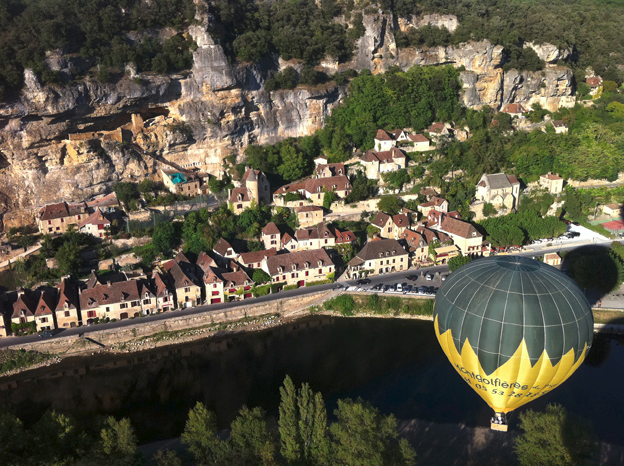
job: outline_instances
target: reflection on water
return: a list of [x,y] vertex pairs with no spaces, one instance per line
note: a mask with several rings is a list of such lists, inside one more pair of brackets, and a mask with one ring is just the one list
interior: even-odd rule
[[[362,396],[386,413],[393,413],[400,418],[417,418],[429,421],[486,425],[490,415],[488,407],[456,374],[439,348],[430,322],[398,319],[354,319],[323,317],[309,317],[288,325],[263,331],[139,353],[67,360],[59,365],[18,375],[0,381],[0,400],[3,410],[11,410],[27,422],[36,419],[49,407],[71,414],[86,427],[97,415],[110,414],[130,417],[142,442],[177,436],[183,428],[188,410],[198,401],[202,401],[217,412],[222,427],[227,426],[242,404],[260,406],[275,416],[279,399],[278,388],[286,374],[290,374],[296,383],[306,381],[323,393],[332,411],[337,398]],[[600,349],[563,387],[528,405],[541,410],[547,402],[557,401],[572,411],[594,420],[598,436],[613,443],[623,443],[619,436],[624,424],[618,414],[623,411],[624,403],[619,396],[604,396],[624,379],[624,349],[614,341],[608,340],[595,346]]]

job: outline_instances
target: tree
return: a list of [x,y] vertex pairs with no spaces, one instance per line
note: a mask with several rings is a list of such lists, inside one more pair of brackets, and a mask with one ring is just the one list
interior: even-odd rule
[[336,193],[332,191],[325,191],[323,199],[323,207],[326,209],[330,209],[331,205],[336,201],[337,197]]
[[0,413],[0,435],[3,440],[0,444],[0,454],[4,463],[10,466],[18,466],[22,464],[24,459],[31,450],[32,445],[29,442],[23,425],[20,419],[9,413]]
[[253,251],[260,251],[265,249],[265,244],[261,241],[256,240],[252,240],[247,242],[247,247],[248,251],[252,252]]
[[338,463],[353,466],[380,466],[388,464],[414,464],[415,454],[405,439],[399,440],[394,415],[382,416],[379,411],[360,399],[356,401],[350,399],[338,400],[338,407],[334,412],[337,418],[337,422],[333,423],[330,428],[334,442],[334,456]]
[[26,250],[36,242],[36,240],[34,236],[30,235],[24,235],[19,239],[18,244],[19,246],[25,250]]
[[148,178],[146,178],[140,182],[138,186],[138,190],[139,192],[144,194],[150,192],[152,192],[154,188],[154,184],[152,180]]
[[577,89],[577,94],[582,97],[587,95],[589,94],[591,90],[590,86],[583,82],[578,84]]
[[307,85],[314,86],[319,83],[320,78],[319,73],[315,70],[313,66],[309,65],[305,65],[302,70],[300,75],[299,82],[301,84]]
[[449,269],[451,272],[471,262],[472,258],[469,256],[464,256],[460,254],[460,255],[452,258],[448,261],[448,265]]
[[239,412],[238,417],[232,422],[230,437],[228,441],[229,452],[227,461],[231,464],[252,465],[259,465],[274,462],[274,441],[273,437],[269,431],[264,411],[260,408],[256,407],[252,409],[243,406]]
[[483,216],[488,217],[492,216],[497,214],[497,211],[493,204],[489,203],[485,203],[483,206]]
[[[401,169],[401,170],[385,173],[382,174],[382,178],[386,184],[389,188],[394,189],[401,190],[404,184],[409,183],[410,179],[406,169]],[[414,167],[422,169],[421,167]]]
[[402,206],[402,202],[397,196],[391,195],[386,195],[381,197],[378,203],[378,210],[384,212],[389,215],[394,215],[398,214],[401,210]]
[[253,272],[252,279],[256,285],[269,282],[271,281],[271,276],[264,271],[264,270],[257,268],[255,268]]
[[126,182],[119,182],[113,186],[113,191],[115,192],[117,199],[127,207],[128,207],[132,199],[137,199],[139,196],[136,185],[134,183]]
[[280,387],[281,402],[279,408],[279,416],[278,423],[281,442],[280,452],[282,456],[287,462],[292,464],[298,462],[301,456],[298,432],[297,399],[296,390],[291,378],[287,374],[282,387]]
[[65,243],[57,250],[55,257],[57,261],[60,272],[64,275],[69,275],[76,278],[78,276],[83,263],[81,255],[80,246],[71,241]]
[[31,433],[33,440],[32,445],[36,455],[42,463],[49,464],[60,464],[72,457],[74,458],[82,456],[85,452],[86,436],[82,433],[78,433],[71,419],[65,415],[49,410],[41,417],[33,427]]
[[152,460],[155,466],[183,466],[182,460],[178,457],[175,451],[165,450],[158,450],[154,456]]
[[560,404],[549,404],[543,414],[532,410],[520,414],[520,428],[525,432],[514,441],[514,450],[522,466],[558,466],[565,465],[572,466],[588,464],[595,450],[596,444],[592,429],[587,420],[573,417]]
[[124,418],[119,421],[111,416],[106,419],[104,428],[100,431],[100,441],[98,447],[98,453],[103,463],[113,466],[129,466],[138,464],[137,439],[129,418]]
[[292,145],[284,144],[280,152],[282,162],[278,168],[278,172],[285,180],[290,181],[296,180],[301,178],[310,172],[310,164],[308,159]]
[[170,250],[174,247],[176,242],[174,225],[170,222],[160,222],[155,225],[152,237],[152,244],[156,253],[159,254]]
[[223,448],[220,440],[217,436],[217,421],[216,416],[213,412],[208,410],[203,403],[199,402],[189,412],[189,416],[185,425],[185,429],[181,436],[181,440],[183,444],[187,445],[189,450],[199,464],[209,464],[218,463],[222,455]]

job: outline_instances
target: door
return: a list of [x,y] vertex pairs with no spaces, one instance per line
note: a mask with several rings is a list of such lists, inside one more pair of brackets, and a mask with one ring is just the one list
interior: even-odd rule
[[127,312],[124,312],[120,314],[120,320],[127,319],[129,316]]
[[304,280],[300,280],[299,282],[298,280],[298,286],[303,287],[301,286],[305,286],[305,282]]
[[211,299],[211,304],[214,304],[221,303],[221,298],[215,298]]

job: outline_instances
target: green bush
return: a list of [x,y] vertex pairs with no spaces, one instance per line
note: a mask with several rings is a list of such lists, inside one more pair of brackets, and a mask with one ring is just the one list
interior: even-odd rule
[[21,333],[25,333],[30,334],[36,332],[36,324],[33,320],[33,322],[15,323],[12,323],[11,326],[12,331],[14,335],[17,335]]
[[497,211],[493,204],[489,203],[485,203],[483,207],[483,216],[488,217],[492,216],[497,214]]
[[386,306],[388,310],[400,311],[402,309],[403,305],[403,301],[400,297],[392,296],[393,297],[388,297],[386,300]]
[[299,288],[299,285],[295,284],[291,285],[284,286],[283,291],[285,291],[297,289]]
[[6,349],[0,351],[0,374],[5,373],[18,368],[25,368],[44,361],[52,357],[52,355],[45,353],[40,353],[35,351],[17,350]]
[[316,281],[308,282],[307,281],[305,286],[308,287],[326,284],[333,283],[333,280],[328,279],[326,280],[322,280]]
[[263,285],[265,286],[254,287],[252,290],[254,297],[259,297],[263,296],[268,295],[271,289],[271,285]]
[[377,294],[373,294],[368,297],[368,299],[367,306],[370,311],[375,312],[380,312],[382,309],[381,301],[379,295]]
[[336,311],[340,313],[344,316],[352,316],[355,308],[355,303],[354,298],[350,295],[340,295],[325,302],[323,307],[327,310],[331,310]]

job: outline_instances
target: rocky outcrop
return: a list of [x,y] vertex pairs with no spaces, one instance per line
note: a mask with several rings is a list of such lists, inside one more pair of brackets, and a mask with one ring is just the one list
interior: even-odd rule
[[572,53],[572,48],[561,49],[554,45],[546,43],[542,44],[535,44],[530,42],[526,42],[523,46],[525,48],[530,48],[534,50],[540,59],[544,60],[548,64],[556,64],[560,60],[565,60],[569,58]]
[[[139,180],[156,172],[164,163],[185,168],[196,167],[220,176],[225,156],[234,155],[239,161],[247,145],[273,143],[285,138],[310,134],[322,127],[328,114],[346,95],[346,86],[327,85],[268,93],[262,86],[279,68],[302,65],[273,56],[258,64],[231,64],[220,45],[210,35],[211,17],[203,13],[188,32],[197,44],[192,71],[168,77],[138,73],[129,65],[124,75],[113,76],[112,83],[102,83],[92,78],[57,86],[43,86],[32,71],[26,69],[24,90],[18,100],[0,105],[0,214],[63,200],[80,200],[109,191],[113,183],[122,180]],[[457,18],[447,15],[428,15],[403,19],[379,13],[364,16],[365,34],[359,39],[352,62],[339,64],[328,58],[318,67],[330,73],[349,68],[368,69],[380,74],[395,64],[406,70],[413,66],[448,64],[461,68],[463,103],[476,109],[486,104],[496,108],[508,102],[540,103],[549,110],[566,103],[572,91],[572,73],[566,68],[553,66],[543,72],[502,72],[503,48],[484,41],[446,47],[398,49],[393,31],[431,24],[453,30],[457,27]],[[72,66],[85,70],[94,64],[79,62],[56,51],[48,55],[47,64],[68,80]],[[562,58],[562,54],[542,45],[535,50],[551,63]],[[138,127],[131,118],[133,114],[142,116]],[[172,31],[166,31],[160,34],[167,38]]]

